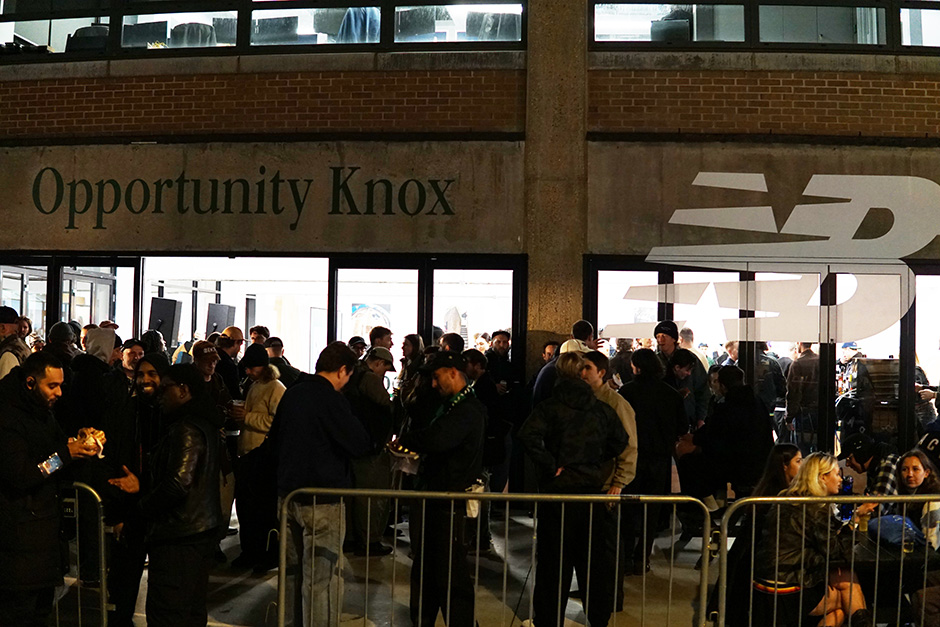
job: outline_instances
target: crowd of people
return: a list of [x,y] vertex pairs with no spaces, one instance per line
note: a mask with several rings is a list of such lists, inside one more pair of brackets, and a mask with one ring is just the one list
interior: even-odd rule
[[[238,533],[241,553],[230,566],[262,573],[277,567],[277,542],[270,539],[285,499],[299,488],[388,489],[449,492],[527,488],[550,494],[671,494],[674,464],[682,492],[700,499],[717,514],[729,495],[832,495],[843,488],[838,459],[811,450],[811,440],[793,436],[815,428],[819,360],[808,344],[800,344],[789,362],[757,344],[753,380],[746,382],[735,342],[710,359],[695,347],[692,332],[666,320],[657,324],[651,342],[618,340],[612,357],[587,320],[573,323],[568,340],[543,344],[539,373],[525,382],[508,329],[477,336],[471,349],[457,333],[441,333],[429,347],[418,333],[402,337],[402,357],[396,364],[392,330],[377,325],[365,336],[329,344],[319,355],[312,375],[290,365],[283,342],[264,326],[227,328],[205,340],[184,343],[171,355],[157,330],[123,341],[115,324],[53,324],[39,350],[24,343],[31,330],[9,306],[0,311],[0,625],[40,625],[49,614],[63,573],[59,542],[67,531],[59,513],[57,487],[74,480],[90,485],[101,495],[108,526],[108,585],[114,626],[132,625],[144,564],[148,560],[147,625],[205,625],[209,570],[223,555],[218,544],[229,533]],[[650,571],[653,542],[666,516],[656,506],[614,508],[547,503],[539,506],[533,625],[557,625],[574,572],[579,576],[589,624],[603,627],[625,604],[623,578]],[[287,502],[288,624],[337,625],[342,606],[342,551],[378,559],[392,551],[385,538],[396,529],[388,499],[300,494]],[[860,505],[843,521],[823,507],[812,510],[805,525],[796,520],[803,510],[779,504],[771,515],[788,521],[783,530],[755,521],[758,570],[746,580],[764,595],[777,596],[795,587],[806,591],[794,616],[821,616],[819,624],[872,624],[862,591],[850,570],[826,568],[851,550],[848,530],[870,515],[894,515],[896,509]],[[466,523],[476,509],[431,499],[407,507],[412,564],[411,615],[414,624],[433,624],[441,613],[454,625],[473,625],[474,593],[467,552],[492,552],[488,506],[479,507],[480,525]],[[845,440],[840,459],[863,475],[871,494],[921,493],[940,487],[930,456],[918,450],[903,455],[859,432]],[[935,548],[940,501],[902,510]],[[98,549],[94,524],[80,524],[83,581],[94,586]],[[228,528],[234,506],[239,528]],[[787,412],[775,421],[775,409],[783,403]]]

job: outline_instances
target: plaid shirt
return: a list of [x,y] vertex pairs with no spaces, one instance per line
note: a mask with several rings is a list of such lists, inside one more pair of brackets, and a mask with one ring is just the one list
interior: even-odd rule
[[873,466],[868,472],[868,479],[867,492],[870,494],[883,495],[894,495],[898,493],[897,488],[897,467],[901,457],[898,454],[888,453],[878,462],[877,466]]

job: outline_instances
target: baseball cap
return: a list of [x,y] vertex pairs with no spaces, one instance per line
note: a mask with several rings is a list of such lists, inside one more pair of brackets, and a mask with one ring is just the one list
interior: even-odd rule
[[856,460],[860,462],[866,461],[871,457],[868,454],[873,444],[873,440],[863,433],[856,433],[847,437],[842,444],[842,449],[838,457],[839,460],[846,460],[850,455],[855,455]]
[[391,371],[395,372],[396,370],[394,366],[394,359],[388,349],[383,347],[372,347],[366,357],[366,359],[374,358],[375,359],[380,359],[387,362],[391,367]]
[[841,348],[844,349],[848,349],[857,350],[859,345],[855,342],[847,342],[842,344]]
[[581,340],[575,339],[569,339],[562,344],[559,349],[559,353],[562,354],[569,352],[575,352],[586,353],[593,350],[586,343]]
[[210,357],[215,360],[219,360],[219,355],[215,345],[213,343],[203,340],[195,342],[191,350],[191,354],[194,360]]
[[[122,350],[127,350],[135,346],[139,346],[142,348],[146,348],[143,343],[139,340],[134,338],[130,338],[122,343]],[[101,328],[114,328],[112,327],[98,327]]]
[[264,348],[283,348],[283,342],[280,338],[275,336],[276,337],[270,337],[265,340],[263,344]]
[[454,368],[463,371],[466,365],[466,360],[458,353],[451,351],[439,351],[432,356],[432,358],[420,369],[424,372],[433,372],[442,368]]
[[363,337],[359,336],[352,336],[347,343],[348,347],[353,347],[360,344],[366,346],[367,344]]
[[0,309],[0,324],[13,324],[17,322],[18,317],[18,313],[13,308],[6,306],[2,306]]

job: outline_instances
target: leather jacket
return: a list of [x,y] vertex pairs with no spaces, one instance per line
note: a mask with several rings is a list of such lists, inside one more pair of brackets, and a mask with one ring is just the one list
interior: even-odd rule
[[[804,526],[804,504],[775,504],[768,509],[764,523],[762,536],[756,551],[755,576],[766,580],[784,582],[810,589],[828,580],[827,564],[830,571],[836,567],[850,562],[855,540],[862,534],[852,534],[852,527],[836,519],[830,505],[805,504],[805,531]],[[779,509],[779,547],[777,537]]]
[[165,416],[168,423],[167,432],[155,448],[150,461],[151,474],[150,491],[141,499],[140,508],[148,524],[147,536],[150,542],[172,541],[217,529],[222,523],[220,500],[220,441],[217,430],[211,423],[215,409],[212,400],[206,393]]

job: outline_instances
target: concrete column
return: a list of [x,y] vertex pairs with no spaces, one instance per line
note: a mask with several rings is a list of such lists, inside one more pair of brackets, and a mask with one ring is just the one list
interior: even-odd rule
[[528,0],[527,91],[525,157],[526,222],[525,244],[529,259],[528,294],[528,363],[530,372],[539,365],[536,361],[542,343],[550,339],[567,338],[572,323],[582,316],[582,256],[587,249],[586,131],[587,89],[586,2],[574,0]]

